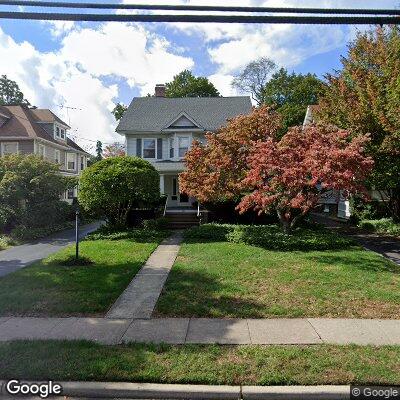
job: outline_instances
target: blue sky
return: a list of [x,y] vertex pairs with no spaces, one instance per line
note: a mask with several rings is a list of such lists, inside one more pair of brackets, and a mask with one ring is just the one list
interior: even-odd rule
[[[312,72],[320,76],[340,67],[340,55],[345,55],[347,43],[354,38],[357,28],[345,26],[244,25],[234,24],[166,24],[87,23],[24,21],[0,20],[0,74],[6,74],[17,82],[32,104],[51,109],[65,119],[72,127],[70,135],[89,151],[97,139],[106,143],[122,139],[115,131],[116,124],[110,112],[117,102],[129,103],[133,97],[153,92],[155,84],[165,82],[185,68],[191,69],[196,75],[208,76],[223,96],[242,94],[234,91],[230,84],[234,76],[249,62],[261,57],[269,57],[279,65],[300,73]],[[385,8],[398,7],[399,0],[383,0],[378,3],[374,0],[354,0],[350,3],[345,0],[230,0],[231,5],[324,7]],[[162,0],[144,1],[140,3],[222,5],[227,1],[209,0],[174,0],[166,2]],[[17,8],[0,6],[0,10],[9,10]],[[68,110],[63,106],[74,107]]]

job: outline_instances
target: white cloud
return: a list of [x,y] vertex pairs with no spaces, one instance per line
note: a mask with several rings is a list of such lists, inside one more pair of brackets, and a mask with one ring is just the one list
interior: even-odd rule
[[238,95],[237,91],[233,88],[232,88],[231,84],[234,76],[230,75],[218,74],[214,74],[208,77],[209,79],[214,85],[222,96],[234,96]]
[[[59,50],[49,52],[40,52],[29,42],[18,43],[0,29],[0,71],[16,81],[30,102],[38,106],[51,109],[71,124],[73,136],[84,146],[92,143],[83,139],[108,141],[123,140],[115,131],[116,124],[111,113],[119,94],[117,85],[107,85],[103,78],[126,81],[131,87],[138,87],[142,94],[153,92],[155,83],[166,82],[183,69],[193,67],[192,59],[175,54],[170,50],[171,44],[162,37],[147,31],[141,26],[129,24],[110,24],[83,29],[73,26],[66,28]],[[60,105],[72,107],[77,109],[59,108]]]

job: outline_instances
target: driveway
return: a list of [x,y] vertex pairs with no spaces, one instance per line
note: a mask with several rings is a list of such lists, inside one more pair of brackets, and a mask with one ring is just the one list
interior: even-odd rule
[[[70,229],[68,230],[62,231],[45,238],[29,243],[18,246],[16,246],[6,250],[0,251],[0,277],[16,271],[44,258],[56,252],[62,248],[75,242],[75,229]],[[80,228],[80,238],[84,237],[89,233],[95,231],[101,224],[101,222],[96,222],[94,223],[85,225]]]

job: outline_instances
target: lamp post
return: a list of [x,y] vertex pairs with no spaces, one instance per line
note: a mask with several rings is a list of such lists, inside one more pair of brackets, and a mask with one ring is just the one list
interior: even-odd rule
[[76,261],[78,261],[79,257],[79,208],[77,208],[75,214],[75,245],[76,249],[75,254]]

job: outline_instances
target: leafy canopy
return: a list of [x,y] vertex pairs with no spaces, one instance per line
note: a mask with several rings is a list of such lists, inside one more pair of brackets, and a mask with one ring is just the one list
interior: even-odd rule
[[361,183],[372,166],[372,160],[363,154],[363,147],[368,139],[363,136],[350,140],[348,132],[324,126],[294,127],[279,141],[279,133],[282,127],[280,114],[265,105],[253,110],[250,114],[234,118],[216,133],[206,135],[207,143],[203,145],[197,141],[185,156],[186,170],[180,176],[180,186],[183,191],[203,202],[213,202],[231,199],[240,200],[239,211],[243,212],[252,209],[262,212],[276,211],[285,229],[289,230],[295,226],[298,220],[316,205],[321,194],[328,190],[342,189],[349,193],[365,190]]
[[206,133],[207,144],[203,145],[199,142],[194,142],[191,149],[187,152],[185,158],[186,170],[180,174],[179,183],[182,190],[196,198],[201,202],[235,200],[239,199],[243,190],[241,183],[245,176],[248,168],[247,159],[253,141],[266,140],[270,135],[275,136],[281,128],[280,117],[277,113],[267,106],[263,106],[254,109],[249,115],[241,115],[230,120],[227,125],[221,128],[215,133]]
[[4,216],[0,225],[10,224],[15,225],[28,221],[30,225],[34,223],[33,215],[40,215],[41,221],[37,221],[38,225],[52,222],[50,219],[55,216],[50,215],[50,210],[56,208],[60,201],[60,195],[68,188],[74,187],[76,183],[75,179],[63,177],[59,172],[59,167],[54,163],[47,161],[36,155],[19,155],[15,154],[4,156],[0,158],[0,214]]
[[112,109],[112,114],[113,114],[117,122],[118,121],[120,120],[127,109],[128,107],[125,105],[121,103],[117,103],[113,110]]
[[347,56],[342,58],[342,69],[331,75],[327,75],[328,83],[320,100],[316,116],[321,121],[334,124],[342,128],[348,129],[355,135],[363,135],[370,133],[371,141],[367,149],[368,153],[374,158],[375,166],[369,181],[370,186],[385,192],[390,197],[389,205],[393,218],[400,220],[400,84],[400,28],[395,25],[358,34],[356,39],[350,44]]
[[19,88],[18,84],[14,81],[8,79],[6,75],[2,75],[0,78],[0,105],[9,104],[25,104],[29,105],[29,102],[25,99],[23,94]]
[[273,61],[265,57],[263,57],[255,61],[249,63],[240,74],[235,77],[232,82],[232,86],[244,93],[251,93],[252,99],[256,101],[258,105],[262,104],[264,87],[272,73],[277,67]]
[[262,95],[262,102],[275,108],[282,116],[282,124],[283,126],[282,133],[286,133],[289,127],[302,124],[308,105],[317,104],[319,95],[322,91],[323,85],[322,81],[313,74],[304,74],[289,73],[286,69],[282,68],[273,74],[263,88]]
[[220,95],[218,91],[212,83],[205,77],[195,77],[190,70],[185,70],[180,73],[174,77],[172,81],[166,84],[166,97],[179,97],[177,98],[186,97],[219,97]]
[[124,145],[118,142],[114,142],[114,143],[107,145],[104,150],[103,154],[104,158],[114,157],[118,157],[126,155],[125,154],[125,149]]
[[304,128],[293,126],[281,140],[277,140],[271,137],[264,141],[254,142],[248,158],[249,169],[245,178],[242,183],[244,189],[250,191],[243,198],[238,208],[242,213],[251,208],[263,213],[275,209],[285,230],[288,231],[294,227],[299,220],[317,205],[322,195],[332,190],[343,191],[344,197],[350,194],[366,192],[362,183],[373,166],[373,159],[364,155],[364,145],[368,142],[368,137],[362,136],[350,139],[350,133],[331,126],[310,125]]
[[104,159],[94,164],[83,171],[81,176],[78,196],[80,205],[88,212],[96,215],[103,216],[113,225],[126,225],[128,214],[133,207],[151,206],[158,201],[160,197],[159,184],[159,174],[150,163],[142,159],[134,157],[122,156]]

